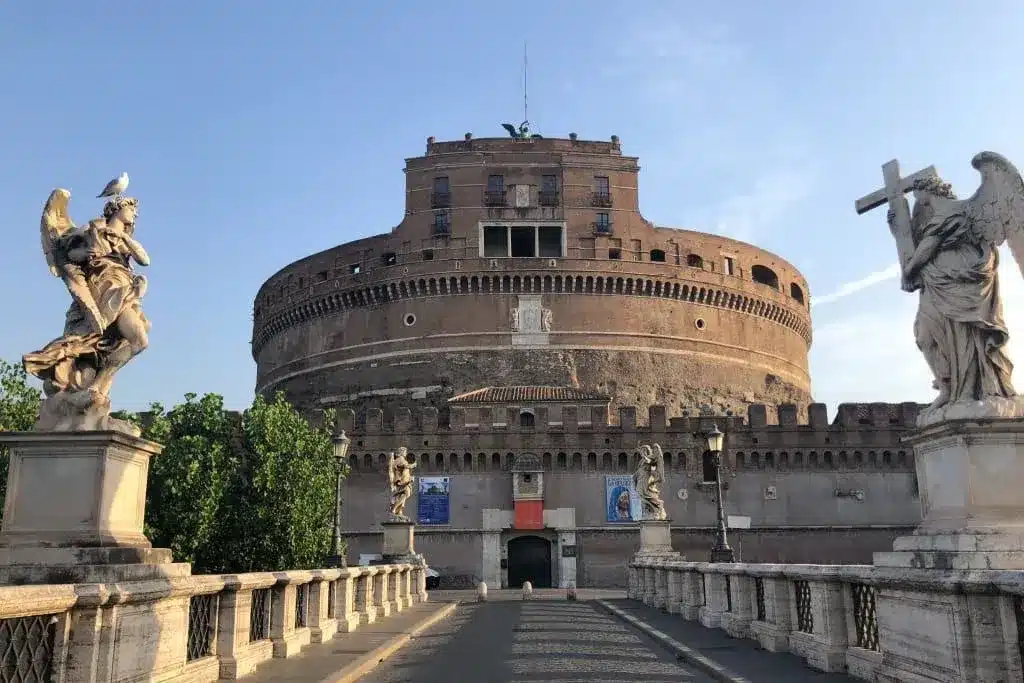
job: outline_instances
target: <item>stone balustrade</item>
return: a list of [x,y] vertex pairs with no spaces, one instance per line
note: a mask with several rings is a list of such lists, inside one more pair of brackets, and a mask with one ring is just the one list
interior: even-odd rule
[[[873,681],[1006,681],[1022,679],[1021,653],[1024,648],[1024,570],[947,570],[882,567],[870,565],[797,565],[687,562],[679,559],[637,559],[629,565],[628,596],[711,628],[721,628],[734,637],[755,639],[765,650],[798,654],[814,669],[829,672],[845,672],[859,679]],[[906,651],[909,645],[896,635],[906,630],[908,620],[921,621],[912,625],[936,643],[953,642],[955,647],[938,647],[929,655],[928,670],[922,670],[920,653]],[[904,606],[908,597],[927,595],[929,604],[945,606],[926,620]]]
[[[190,682],[206,682],[241,678],[269,659],[291,657],[310,643],[319,643],[427,599],[425,566],[398,564],[338,569],[198,576],[112,584],[79,584],[0,587],[0,655],[6,681],[109,682],[135,680]],[[167,629],[165,624],[177,624],[180,628]]]

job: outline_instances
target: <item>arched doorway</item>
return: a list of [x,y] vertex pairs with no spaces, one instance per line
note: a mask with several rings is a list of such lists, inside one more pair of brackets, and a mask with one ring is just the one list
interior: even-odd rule
[[530,581],[534,588],[550,588],[552,579],[551,552],[551,542],[545,539],[537,536],[519,536],[508,541],[508,587],[513,588],[520,588],[524,581]]

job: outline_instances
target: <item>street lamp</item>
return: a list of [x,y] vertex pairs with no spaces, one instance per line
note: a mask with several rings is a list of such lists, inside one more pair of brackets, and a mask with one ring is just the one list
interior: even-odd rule
[[724,514],[722,472],[722,454],[724,438],[724,434],[718,430],[717,425],[713,425],[711,431],[706,434],[707,447],[713,458],[716,475],[716,488],[717,494],[716,498],[717,530],[715,543],[711,551],[711,562],[735,562],[734,552],[728,544],[726,519]]
[[345,462],[350,444],[350,440],[342,429],[340,434],[334,438],[334,452],[336,483],[335,498],[335,508],[331,552],[327,560],[327,567],[347,567],[346,557],[341,552],[341,518],[342,478]]

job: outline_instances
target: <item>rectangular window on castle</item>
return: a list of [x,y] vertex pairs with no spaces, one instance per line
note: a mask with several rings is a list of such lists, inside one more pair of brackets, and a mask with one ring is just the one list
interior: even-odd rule
[[449,193],[449,178],[446,176],[439,176],[434,178],[433,185],[433,191],[436,193]]
[[488,175],[487,192],[499,193],[504,191],[504,175]]
[[724,270],[726,274],[731,276],[735,274],[735,267],[734,258],[725,255],[724,259]]
[[497,257],[506,257],[509,255],[508,250],[508,228],[505,226],[483,226],[483,256],[492,258]]
[[510,238],[511,254],[512,257],[526,258],[537,256],[536,251],[535,228],[532,226],[514,226],[511,230]]
[[553,258],[559,258],[563,257],[562,230],[561,226],[542,226],[538,228],[538,254],[540,257]]

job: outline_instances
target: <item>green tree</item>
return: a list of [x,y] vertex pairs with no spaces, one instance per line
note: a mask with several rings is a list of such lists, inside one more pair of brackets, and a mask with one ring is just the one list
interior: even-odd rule
[[224,410],[222,397],[210,393],[200,398],[191,393],[185,395],[185,401],[166,413],[160,404],[154,404],[151,411],[139,420],[143,437],[165,445],[163,452],[151,460],[147,494],[146,525],[147,534],[156,547],[171,548],[176,561],[191,562],[199,572],[207,567],[222,565],[223,559],[215,541],[220,533],[224,508],[234,502],[227,499],[227,483],[240,462],[233,438],[237,428],[235,420]]
[[260,397],[240,417],[224,410],[221,396],[188,394],[184,403],[167,412],[158,404],[145,416],[128,416],[143,427],[143,437],[164,444],[164,452],[151,461],[147,506],[147,534],[155,546],[171,548],[176,560],[192,562],[196,573],[280,570],[321,566],[329,551],[334,496],[333,413],[325,415],[324,426],[314,426],[300,414],[279,394],[272,403]]
[[[0,432],[9,431],[26,431],[32,429],[38,417],[41,397],[40,391],[29,384],[28,376],[21,364],[10,364],[0,359]],[[9,460],[7,449],[0,445],[0,500],[3,500],[6,490]]]
[[334,506],[335,477],[332,433],[334,414],[328,411],[321,427],[312,425],[287,402],[282,394],[278,394],[272,403],[259,396],[242,417],[242,446],[245,461],[231,487],[231,500],[241,500],[225,530],[231,528],[232,536],[221,541],[225,547],[235,546],[231,555],[246,562],[239,570],[260,571],[321,566],[329,552]]

